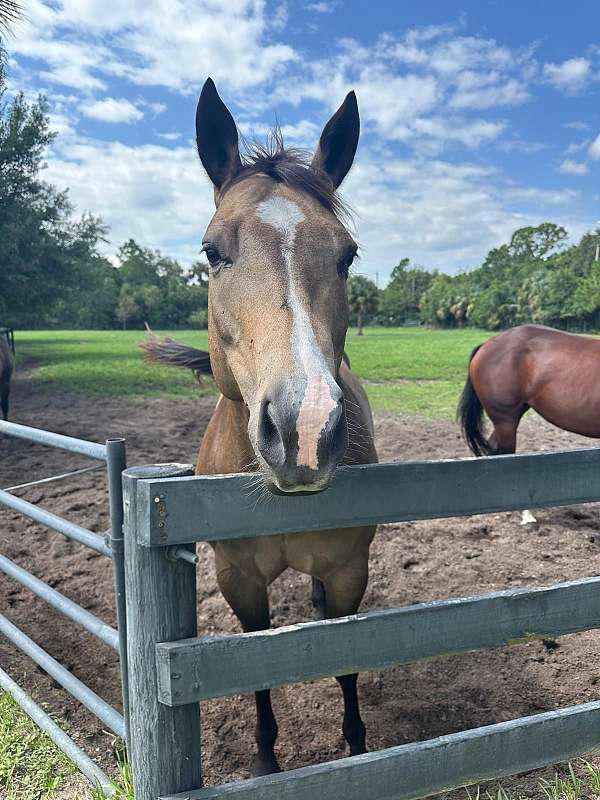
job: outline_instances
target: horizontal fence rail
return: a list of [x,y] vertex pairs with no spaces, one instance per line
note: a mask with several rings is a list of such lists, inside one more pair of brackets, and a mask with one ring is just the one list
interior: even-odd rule
[[[4,616],[0,615],[0,633],[34,661],[67,691],[93,713],[117,736],[125,738],[129,749],[129,701],[127,655],[126,606],[124,572],[122,472],[126,468],[125,439],[110,439],[103,445],[9,422],[0,422],[0,433],[68,451],[105,462],[97,466],[78,469],[12,486],[0,491],[0,504],[30,518],[95,551],[112,559],[118,626],[114,628],[4,556],[0,555],[0,570],[119,653],[124,716],[118,712]],[[46,510],[13,495],[12,491],[77,476],[102,468],[107,470],[108,495],[111,526],[109,536],[101,536]],[[23,709],[75,763],[83,774],[107,796],[114,795],[115,786],[98,766],[61,729],[8,674],[0,670],[0,687],[10,693]]]
[[576,757],[589,752],[600,744],[600,703],[595,702],[479,728],[418,743],[405,745],[255,779],[171,795],[162,795],[161,800],[304,800],[311,797],[320,800],[412,800],[481,781],[503,777]]
[[119,651],[119,640],[118,631],[107,624],[93,614],[48,585],[4,556],[0,555],[0,570],[72,620],[77,623],[113,649]]
[[307,496],[271,496],[261,503],[252,498],[256,475],[205,476],[138,480],[138,503],[137,535],[141,545],[158,546],[347,527],[357,527],[368,524],[440,518],[600,501],[600,447],[584,450],[452,460],[344,467],[338,470],[331,486],[326,492]]
[[99,785],[105,796],[111,797],[115,791],[114,784],[98,766],[76,744],[52,719],[49,715],[34,702],[26,693],[5,671],[0,668],[0,687],[11,695],[15,701],[41,730],[45,732],[54,743],[72,760],[83,774],[95,785]]
[[249,692],[329,676],[347,674],[446,655],[510,644],[536,637],[552,637],[600,627],[600,578],[591,578],[533,590],[517,589],[474,597],[433,602],[317,622],[311,622],[251,633],[203,637],[156,645],[159,700],[166,705],[175,706],[211,698]]
[[13,437],[25,439],[32,442],[57,448],[80,454],[94,459],[106,461],[107,457],[107,451],[104,445],[35,428],[7,421],[0,421],[0,433],[5,433]]
[[0,632],[36,663],[74,697],[87,708],[118,736],[124,737],[125,729],[123,716],[112,707],[85,684],[73,675],[69,671],[9,620],[4,616],[0,614]]
[[110,557],[112,553],[110,545],[103,536],[92,532],[53,513],[13,495],[9,492],[0,490],[0,504],[12,509],[60,533],[66,537],[82,544],[103,555]]

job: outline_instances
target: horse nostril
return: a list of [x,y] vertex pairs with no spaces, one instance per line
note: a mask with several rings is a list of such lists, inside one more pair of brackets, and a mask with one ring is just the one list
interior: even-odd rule
[[281,433],[273,412],[273,406],[269,400],[264,400],[261,406],[258,430],[258,444],[261,453],[267,463],[273,466],[278,466],[283,464],[285,460],[285,449]]

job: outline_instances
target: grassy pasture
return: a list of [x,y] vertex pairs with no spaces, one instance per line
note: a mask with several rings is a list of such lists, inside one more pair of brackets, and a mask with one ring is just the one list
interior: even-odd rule
[[[473,347],[490,336],[489,332],[474,330],[439,331],[416,328],[368,328],[363,337],[358,337],[355,330],[350,330],[347,339],[347,349],[354,371],[364,380],[374,408],[378,410],[443,418],[452,417],[465,377],[468,358]],[[16,334],[18,362],[29,370],[33,378],[53,385],[58,390],[73,391],[102,396],[153,396],[174,397],[216,393],[216,388],[209,379],[200,387],[188,370],[174,369],[145,363],[136,345],[144,335],[139,331],[20,331]],[[186,331],[166,332],[184,342],[203,349],[207,347],[206,331]]]

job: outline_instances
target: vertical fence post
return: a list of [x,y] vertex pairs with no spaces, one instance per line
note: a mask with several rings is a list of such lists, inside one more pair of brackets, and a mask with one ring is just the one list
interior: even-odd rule
[[[201,788],[200,733],[200,712],[198,703],[171,708],[158,701],[155,643],[196,636],[197,631],[196,588],[196,569],[184,559],[169,559],[166,548],[141,547],[137,539],[138,519],[148,515],[150,509],[142,507],[138,494],[138,483],[142,478],[159,477],[174,477],[182,474],[180,465],[171,469],[161,466],[127,469],[123,476],[125,520],[125,570],[127,613],[127,645],[129,670],[131,762],[133,772],[136,800],[156,800],[159,796]],[[187,546],[190,552],[194,552],[194,546]]]
[[121,438],[106,440],[107,456],[107,469],[110,515],[110,539],[113,562],[113,568],[119,641],[120,672],[122,689],[123,711],[125,723],[125,736],[127,752],[130,748],[129,725],[129,695],[128,676],[125,577],[124,559],[122,474],[126,467],[126,459],[125,440]]

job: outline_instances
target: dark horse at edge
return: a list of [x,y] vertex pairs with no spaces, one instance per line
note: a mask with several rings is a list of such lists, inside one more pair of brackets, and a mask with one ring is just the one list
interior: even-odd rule
[[4,420],[8,420],[10,386],[13,369],[13,360],[9,343],[7,337],[0,332],[0,406]]

